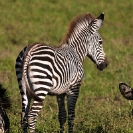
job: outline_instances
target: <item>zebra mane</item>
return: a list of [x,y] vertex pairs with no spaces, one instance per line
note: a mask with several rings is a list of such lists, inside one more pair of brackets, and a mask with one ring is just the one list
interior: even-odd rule
[[8,97],[5,87],[4,89],[1,83],[0,85],[0,107],[4,108],[5,109],[9,109],[11,106],[11,102],[9,96]]
[[72,22],[70,22],[68,30],[65,36],[61,42],[61,44],[62,44],[66,43],[68,39],[71,35],[78,23],[86,20],[88,21],[88,24],[91,23],[92,20],[94,20],[94,18],[90,13],[87,13],[83,14],[79,14],[70,21]]

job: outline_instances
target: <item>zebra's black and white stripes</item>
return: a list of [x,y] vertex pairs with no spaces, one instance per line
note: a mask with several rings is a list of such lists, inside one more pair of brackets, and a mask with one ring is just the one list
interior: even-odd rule
[[[16,73],[18,80],[20,90],[22,97],[22,119],[21,123],[22,123],[23,132],[27,132],[27,121],[29,122],[29,126],[30,132],[35,132],[35,125],[37,116],[43,105],[43,102],[47,94],[52,94],[56,95],[59,109],[59,115],[58,115],[60,126],[60,132],[64,132],[64,125],[66,121],[66,117],[68,114],[68,131],[69,133],[73,132],[73,122],[75,115],[75,107],[79,92],[80,85],[84,75],[82,63],[87,55],[91,59],[92,59],[99,69],[102,70],[107,67],[108,63],[103,50],[102,44],[102,40],[100,36],[97,32],[101,26],[104,18],[103,12],[97,19],[93,19],[90,13],[86,14],[75,18],[70,24],[69,30],[66,35],[62,42],[60,47],[56,48],[51,47],[45,44],[38,43],[32,44],[24,48],[20,53],[16,60]],[[65,107],[64,100],[65,94],[67,96],[68,110],[67,114]],[[30,105],[31,98],[35,99],[34,100],[32,105],[29,109]]]
[[132,88],[128,85],[125,83],[121,82],[120,84],[119,82],[119,89],[121,93],[121,94],[124,98],[129,100],[133,100],[133,88]]

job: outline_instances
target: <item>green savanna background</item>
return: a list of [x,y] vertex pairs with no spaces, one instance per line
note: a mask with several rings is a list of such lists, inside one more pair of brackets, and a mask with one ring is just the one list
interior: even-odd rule
[[[90,59],[86,58],[83,64],[85,73],[76,107],[76,116],[75,120],[74,133],[133,133],[133,128],[132,113],[133,103],[123,98],[119,91],[118,86],[119,82],[125,82],[131,86],[133,86],[133,0],[113,0],[109,1],[105,0],[66,0],[68,1],[60,0],[0,0],[0,81],[7,90],[12,102],[12,108],[6,111],[10,119],[11,129],[10,133],[20,133],[21,131],[20,121],[21,109],[21,97],[19,91],[15,73],[15,60],[19,53],[26,45],[37,42],[44,42],[52,46],[59,46],[60,42],[66,33],[69,23],[77,14],[89,12],[95,16],[99,16],[101,12],[105,12],[105,20],[99,32],[103,40],[103,47],[110,65],[103,71],[99,71]],[[56,133],[59,131],[58,112],[56,97],[47,96],[43,108],[40,113],[37,121],[36,130],[37,133]],[[67,132],[67,122],[64,130]]]

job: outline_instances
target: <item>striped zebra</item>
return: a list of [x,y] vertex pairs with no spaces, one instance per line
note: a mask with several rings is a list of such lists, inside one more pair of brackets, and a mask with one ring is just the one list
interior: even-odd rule
[[[64,132],[64,125],[66,121],[66,117],[68,116],[68,132],[71,133],[73,132],[73,123],[75,115],[75,107],[77,99],[79,94],[79,90],[84,74],[83,68],[82,64],[86,56],[87,56],[96,64],[98,69],[102,70],[106,68],[108,64],[103,48],[102,43],[102,39],[97,31],[101,26],[104,19],[104,12],[97,18],[93,18],[89,12],[85,14],[79,15],[72,20],[69,26],[68,32],[62,41],[60,47],[54,48],[42,43],[38,43],[32,44],[27,46],[21,51],[16,60],[16,73],[18,81],[20,92],[22,96],[22,110],[21,121],[23,132],[27,132],[28,126],[31,133],[35,132],[35,127],[37,116],[43,105],[44,100],[47,95],[56,95],[59,109],[58,117],[60,125],[60,133]],[[66,112],[64,100],[67,95],[67,112]],[[30,109],[30,103],[32,97],[34,100]]]

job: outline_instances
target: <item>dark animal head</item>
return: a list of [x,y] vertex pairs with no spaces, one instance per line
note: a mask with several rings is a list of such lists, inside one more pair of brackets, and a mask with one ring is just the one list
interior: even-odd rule
[[125,98],[129,100],[133,100],[133,89],[128,86],[127,84],[123,83],[119,83],[119,89],[124,98]]

